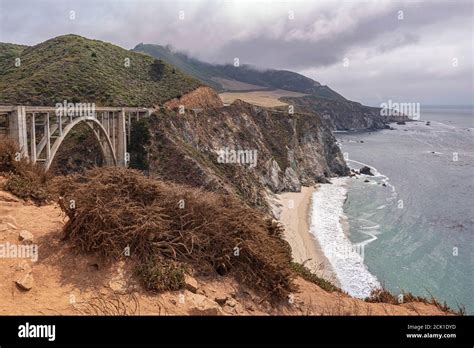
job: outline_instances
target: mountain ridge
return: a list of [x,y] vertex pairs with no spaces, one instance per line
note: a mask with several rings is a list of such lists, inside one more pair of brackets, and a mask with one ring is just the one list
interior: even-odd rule
[[[223,65],[207,63],[192,57],[185,53],[176,51],[170,46],[164,46],[140,43],[133,50],[164,60],[191,75],[222,93],[220,98],[227,99],[226,103],[231,103],[233,98],[245,100],[250,103],[258,104],[257,99],[264,103],[272,100],[274,107],[287,108],[291,105],[296,111],[317,114],[325,120],[330,128],[334,130],[359,130],[368,129],[372,130],[388,128],[388,123],[408,120],[407,116],[385,117],[381,115],[380,108],[367,106],[347,99],[327,86],[303,75],[286,70],[265,69],[247,65],[234,66],[229,64]],[[289,95],[294,92],[303,94],[299,96]],[[282,102],[278,107],[276,101]],[[286,97],[283,92],[289,92]],[[257,97],[251,93],[258,93]],[[271,106],[260,104],[260,106]]]
[[240,89],[229,88],[229,85],[219,81],[218,79],[222,79],[230,81],[237,81],[263,88],[272,89],[279,89],[315,95],[325,98],[340,100],[346,100],[343,96],[314,80],[298,73],[287,70],[267,69],[245,64],[236,67],[230,64],[211,64],[192,57],[185,53],[173,50],[169,45],[165,46],[139,43],[132,51],[145,53],[159,59],[162,59],[215,88],[220,92],[227,91],[237,91]]

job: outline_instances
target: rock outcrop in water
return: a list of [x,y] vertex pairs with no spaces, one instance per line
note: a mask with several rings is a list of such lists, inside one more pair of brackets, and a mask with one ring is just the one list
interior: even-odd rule
[[375,175],[371,172],[371,168],[367,166],[364,166],[359,170],[360,174],[364,174],[366,175],[373,176]]

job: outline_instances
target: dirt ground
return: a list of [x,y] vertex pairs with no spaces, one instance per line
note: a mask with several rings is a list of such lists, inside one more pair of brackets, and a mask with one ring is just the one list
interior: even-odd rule
[[287,97],[300,97],[306,95],[301,93],[276,89],[278,90],[264,90],[260,91],[238,92],[228,92],[220,93],[219,95],[221,99],[224,104],[230,104],[237,99],[239,99],[252,104],[264,107],[271,107],[284,106],[288,104],[279,100],[279,98],[286,96]]

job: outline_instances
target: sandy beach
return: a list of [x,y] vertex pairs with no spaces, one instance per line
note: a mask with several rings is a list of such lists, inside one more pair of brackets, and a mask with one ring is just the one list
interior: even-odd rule
[[339,282],[331,265],[325,256],[318,242],[310,232],[309,214],[311,210],[311,197],[316,188],[312,187],[302,187],[300,192],[288,192],[277,195],[280,206],[279,219],[285,228],[285,238],[291,246],[294,260],[297,262],[302,263],[317,275],[330,281],[335,285],[340,286]]

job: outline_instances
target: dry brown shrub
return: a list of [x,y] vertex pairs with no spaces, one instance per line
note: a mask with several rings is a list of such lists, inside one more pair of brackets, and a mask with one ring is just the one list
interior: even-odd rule
[[[151,179],[134,170],[122,168],[97,168],[84,173],[56,179],[54,186],[60,197],[60,206],[69,218],[64,228],[65,236],[83,251],[96,252],[108,259],[119,258],[124,252],[125,248],[130,247],[131,258],[137,262],[137,273],[148,288],[155,290],[174,290],[184,284],[183,275],[186,270],[204,276],[220,274],[233,276],[238,281],[266,295],[272,300],[285,298],[293,289],[290,265],[291,253],[289,246],[281,237],[282,227],[268,219],[260,212],[245,206],[235,198],[208,192],[198,189]],[[73,199],[75,206],[71,205]]]
[[6,173],[11,172],[15,172],[17,163],[17,155],[19,151],[18,145],[12,140],[4,137],[0,137],[0,172]]
[[42,204],[48,201],[49,195],[46,184],[48,177],[44,170],[40,165],[30,163],[28,158],[19,156],[20,150],[16,142],[8,138],[0,137],[0,174],[6,176],[7,178],[4,188],[20,198],[32,200],[35,204]]

